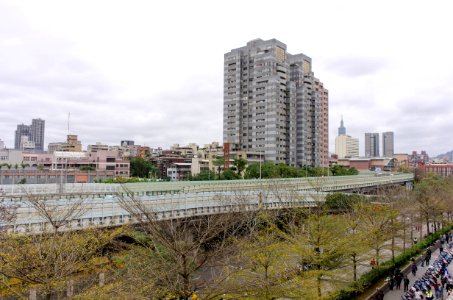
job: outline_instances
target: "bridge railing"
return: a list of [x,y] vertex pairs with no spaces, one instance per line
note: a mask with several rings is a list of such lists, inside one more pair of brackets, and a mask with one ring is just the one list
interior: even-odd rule
[[0,185],[0,196],[15,195],[38,194],[53,194],[60,193],[64,194],[83,193],[92,193],[113,194],[122,191],[124,186],[131,191],[139,193],[154,192],[164,192],[183,193],[213,191],[220,191],[239,190],[260,189],[264,186],[278,188],[288,188],[300,190],[339,190],[389,184],[390,183],[399,183],[414,180],[413,174],[396,174],[392,176],[373,177],[368,175],[360,176],[331,176],[321,177],[299,178],[241,180],[221,181],[192,181],[170,182],[156,182],[128,183],[123,185],[117,184],[94,183],[48,184]]

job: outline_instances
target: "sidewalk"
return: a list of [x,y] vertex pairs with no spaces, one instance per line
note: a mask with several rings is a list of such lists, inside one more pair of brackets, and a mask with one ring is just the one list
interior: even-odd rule
[[[407,275],[410,281],[409,286],[410,288],[416,280],[417,279],[421,278],[425,272],[427,270],[428,266],[424,266],[424,267],[421,266],[421,262],[420,261],[417,265],[418,269],[416,275],[414,277],[410,271]],[[404,293],[403,288],[403,284],[401,284],[401,289],[399,290],[395,290],[395,289],[387,292],[384,297],[385,300],[401,300],[401,297]],[[432,253],[431,262],[433,262],[439,255],[439,249],[437,249]],[[448,266],[447,268],[450,274],[453,275],[453,260]],[[445,290],[444,293],[443,299],[446,300],[453,300],[453,295],[447,298],[447,294]]]

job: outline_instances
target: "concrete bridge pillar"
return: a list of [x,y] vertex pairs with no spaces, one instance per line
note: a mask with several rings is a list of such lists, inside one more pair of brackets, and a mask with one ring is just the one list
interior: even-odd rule
[[29,295],[28,299],[31,300],[37,300],[37,290],[34,286],[32,289],[31,287],[29,291]]
[[405,186],[407,190],[413,190],[413,185],[412,181],[407,181],[406,183],[405,181]]

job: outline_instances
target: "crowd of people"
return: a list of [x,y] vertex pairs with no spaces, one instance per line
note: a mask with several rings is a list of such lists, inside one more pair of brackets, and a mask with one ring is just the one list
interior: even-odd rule
[[[439,255],[431,264],[432,252],[431,248],[428,248],[421,258],[421,267],[427,266],[428,268],[420,278],[414,280],[410,288],[410,279],[399,268],[395,268],[391,275],[387,279],[388,286],[390,290],[400,290],[403,283],[403,294],[401,297],[402,300],[420,300],[443,299],[446,291],[448,296],[453,297],[453,279],[448,270],[448,265],[453,259],[453,233],[447,233],[439,238]],[[417,277],[418,267],[416,261],[412,259],[410,270],[413,276]],[[374,300],[384,300],[384,294],[381,289],[375,293]]]

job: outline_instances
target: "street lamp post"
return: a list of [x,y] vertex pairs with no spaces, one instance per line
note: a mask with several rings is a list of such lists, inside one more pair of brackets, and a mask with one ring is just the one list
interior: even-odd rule
[[262,177],[262,172],[261,168],[262,162],[261,164],[262,158],[262,151],[258,152],[260,153],[259,158],[259,179],[263,178]]

